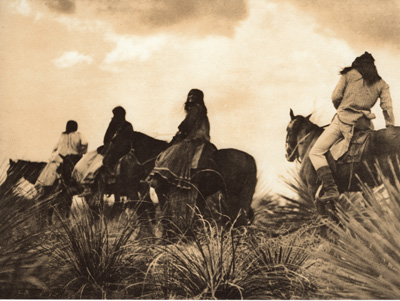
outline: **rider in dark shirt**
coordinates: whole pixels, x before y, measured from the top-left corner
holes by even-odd
[[[133,125],[125,119],[126,112],[125,109],[120,106],[113,109],[113,117],[108,127],[104,137],[104,149],[102,152],[104,156],[103,164],[111,170],[113,169],[120,158],[125,155],[130,151],[132,145]]]

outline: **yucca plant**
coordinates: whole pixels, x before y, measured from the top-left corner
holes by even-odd
[[[115,294],[117,295],[128,286],[132,286],[131,282],[135,282],[131,266],[126,267],[126,261],[138,248],[137,243],[133,238],[133,234],[138,228],[137,217],[132,213],[124,222],[112,224],[102,216],[92,215],[87,208],[76,215],[74,213],[71,220],[61,220],[61,227],[55,229],[53,234],[55,238],[54,246],[51,250],[53,269],[55,270],[54,281],[55,285],[53,294],[60,294],[56,297],[81,298],[112,298]]]
[[[45,285],[40,281],[40,277],[44,270],[44,260],[39,248],[43,239],[42,235],[35,223],[36,219],[36,206],[26,204],[25,200],[11,196],[0,198],[0,232],[0,298],[29,298],[40,296],[40,291],[45,289]]]
[[[312,275],[308,270],[312,267],[315,261],[310,256],[310,252],[309,245],[315,243],[315,231],[311,231],[306,226],[294,233],[275,238],[271,238],[263,233],[259,233],[248,238],[248,253],[252,260],[252,266],[247,272],[251,275],[250,280],[244,291],[245,295],[252,299],[309,299],[314,297],[316,289],[315,280]]]
[[[330,222],[329,226],[335,234],[335,242],[328,247],[315,253],[324,263],[322,276],[325,282],[321,290],[326,297],[331,298],[360,299],[400,299],[400,293],[400,205],[400,185],[396,177],[393,185],[389,182],[388,178],[381,174],[384,185],[378,189],[372,190],[364,185],[362,188],[363,194],[354,194],[352,199],[348,199],[348,206],[351,210],[344,209],[339,206],[337,214],[340,224]]]
[[[290,197],[283,195],[275,196],[270,193],[266,194],[259,203],[259,209],[256,210],[256,222],[257,228],[261,228],[272,236],[277,236],[294,232],[303,227],[313,223],[318,219],[314,203],[313,198],[309,193],[306,186],[296,172],[292,172],[292,177],[289,179],[284,179],[285,184],[295,193],[297,197]]]
[[[195,232],[191,241],[157,246],[158,253],[149,268],[148,283],[156,284],[156,289],[153,294],[152,298],[173,299],[238,299],[242,298],[243,282],[247,276],[246,271],[249,264],[245,250],[245,235],[241,235],[232,229],[225,230],[215,223],[202,219],[202,228]]]
[[[36,223],[38,208],[44,205],[39,203],[33,198],[26,198],[14,195],[11,186],[8,191],[2,189],[0,197],[0,294],[0,298],[39,298],[46,288],[40,279],[41,275],[45,274],[45,267],[44,258],[40,250],[43,239],[42,233]]]
[[[192,243],[182,243],[158,247],[159,252],[149,268],[149,275],[146,282],[158,285],[151,298],[174,299],[188,298],[193,299],[271,299],[296,297],[305,298],[311,296],[314,289],[309,279],[303,275],[306,268],[307,251],[305,247],[296,247],[294,241],[290,242],[288,246],[279,246],[278,240],[270,244],[268,235],[243,228],[239,229],[226,229],[219,227],[213,223],[203,220],[203,227],[201,231],[196,233]]]

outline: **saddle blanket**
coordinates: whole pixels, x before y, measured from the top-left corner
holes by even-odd
[[[81,184],[92,184],[99,170],[103,165],[103,155],[100,154],[95,150],[84,155],[78,162],[75,166],[72,172],[72,178],[76,181]]]
[[[58,177],[58,175],[57,170],[60,165],[60,163],[55,161],[50,161],[50,162],[46,164],[46,165],[40,174],[35,184],[35,185],[42,186],[52,186]]]

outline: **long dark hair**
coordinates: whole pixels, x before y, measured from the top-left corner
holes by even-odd
[[[66,125],[66,131],[64,133],[68,134],[69,133],[77,131],[78,127],[78,126],[77,122],[73,120],[69,120]]]
[[[343,75],[350,71],[350,70],[355,69],[360,73],[367,84],[369,86],[381,80],[381,76],[378,74],[377,69],[374,63],[375,60],[371,54],[367,52],[364,53],[364,54],[356,58],[353,62],[351,66],[343,68],[339,73]]]
[[[190,93],[191,94],[195,96],[192,100],[191,102],[187,101],[185,103],[185,107],[184,105],[185,111],[187,111],[189,107],[196,104],[201,106],[203,110],[203,113],[207,114],[207,109],[204,102],[204,94],[201,90],[197,89],[191,89],[188,94],[188,97]]]

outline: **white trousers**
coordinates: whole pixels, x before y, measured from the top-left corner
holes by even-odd
[[[348,149],[351,139],[353,135],[353,125],[342,123],[336,115],[329,126],[324,130],[311,149],[309,155],[311,162],[316,170],[324,166],[329,166],[325,155],[331,148],[334,144],[340,140],[343,140],[338,146],[332,154],[335,160],[336,159],[340,158]]]

